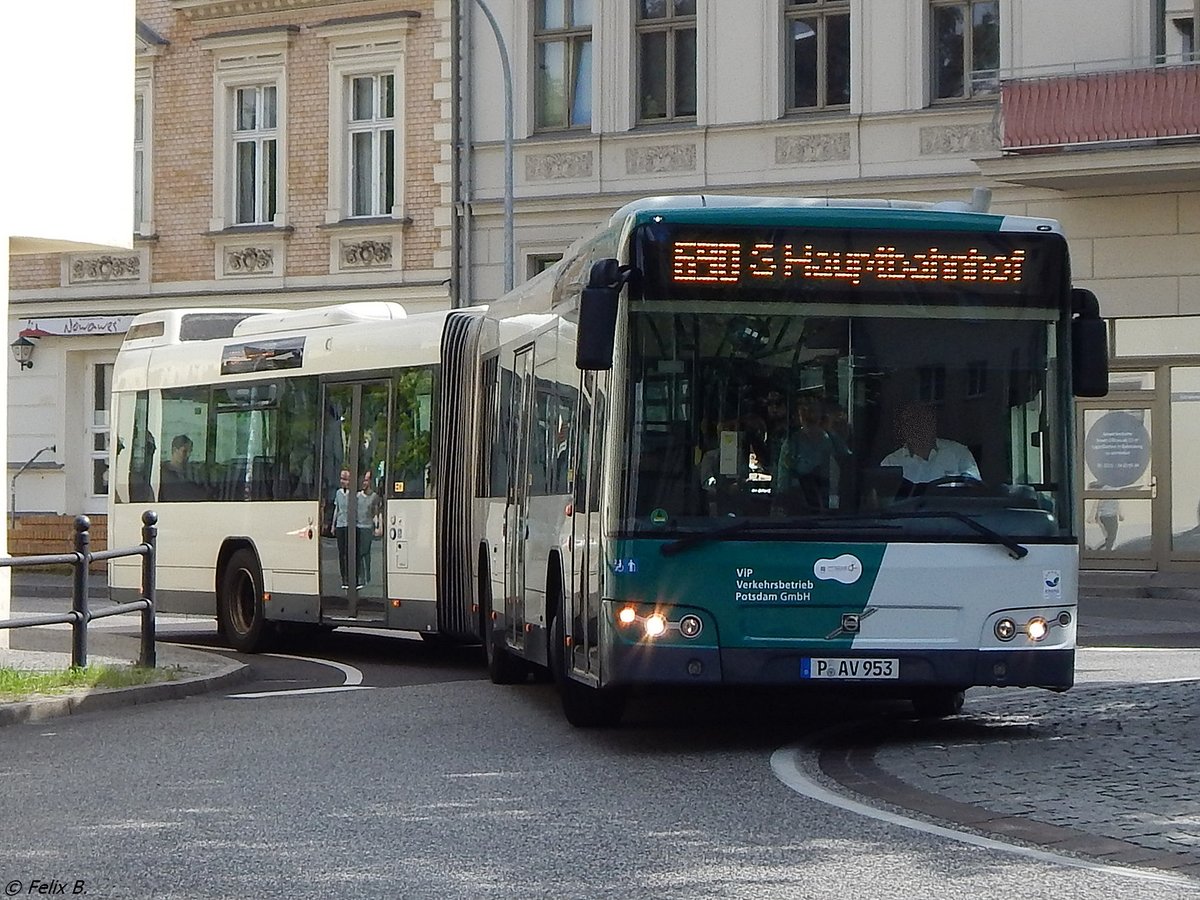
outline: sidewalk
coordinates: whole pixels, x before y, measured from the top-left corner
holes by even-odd
[[[872,735],[848,734],[843,745],[821,747],[820,766],[826,777],[878,804],[889,804],[959,829],[1115,864],[1148,866],[1200,878],[1200,636],[1200,585],[1195,576],[1091,571],[1081,578],[1076,686],[1061,696],[1038,690],[969,690],[962,715],[943,721],[910,721],[879,724]]]
[[[157,668],[178,670],[174,680],[116,689],[86,689],[20,701],[0,701],[0,726],[40,720],[134,704],[181,698],[233,686],[249,677],[249,667],[218,654],[178,646],[161,640],[156,642]],[[107,628],[89,636],[89,663],[103,665],[127,665],[137,661],[140,648],[138,616],[130,615],[128,633],[119,633]],[[59,573],[27,570],[12,572],[12,593],[14,597],[61,598],[63,612],[70,609],[72,593],[71,576]],[[0,649],[0,666],[43,671],[67,669],[71,663],[69,632],[63,631],[62,652],[24,649]],[[94,601],[108,598],[104,573],[93,573],[89,579],[89,599]],[[20,631],[9,631],[10,643],[18,643]]]

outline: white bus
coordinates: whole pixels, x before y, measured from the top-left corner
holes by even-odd
[[[178,310],[136,316],[118,356],[113,379],[113,414],[118,438],[113,449],[109,531],[113,545],[138,541],[142,511],[153,509],[158,515],[157,591],[160,611],[215,615],[229,644],[245,652],[260,649],[278,623],[319,626],[357,624],[475,639],[478,620],[466,617],[468,598],[440,603],[433,433],[445,312],[409,316],[395,303],[363,303],[300,311]],[[140,588],[139,568],[114,559],[109,570],[113,598],[136,595]]]

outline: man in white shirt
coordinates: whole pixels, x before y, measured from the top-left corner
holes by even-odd
[[[897,412],[896,432],[903,445],[882,459],[881,466],[896,466],[901,468],[904,479],[913,484],[929,483],[949,476],[963,476],[976,480],[981,480],[977,463],[970,450],[963,443],[936,437],[937,421],[934,409],[922,403],[906,402],[901,404]]]

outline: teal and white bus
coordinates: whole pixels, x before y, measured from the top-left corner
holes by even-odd
[[[570,721],[598,725],[619,718],[628,688],[643,685],[857,685],[910,697],[922,715],[952,714],[971,685],[1035,686],[1059,691],[1073,684],[1078,564],[1072,438],[1073,395],[1101,396],[1107,389],[1106,329],[1093,294],[1071,288],[1066,241],[1054,221],[988,214],[953,204],[687,196],[647,199],[627,206],[547,273],[470,319],[461,319],[463,355],[443,358],[444,368],[478,368],[479,402],[469,416],[477,453],[474,527],[476,593],[493,681],[517,681],[530,666],[554,671]]]
[[[911,699],[922,715],[953,714],[971,685],[1034,686],[1063,691],[1073,683],[1077,571],[1072,398],[1107,391],[1106,328],[1092,294],[1071,287],[1066,243],[1055,221],[987,214],[962,205],[681,195],[632,202],[553,267],[489,306],[409,316],[395,304],[357,304],[293,312],[194,310],[147,314],[135,320],[114,369],[114,481],[109,527],[114,543],[136,542],[144,510],[159,513],[159,608],[215,614],[233,647],[258,650],[281,622],[312,626],[370,625],[483,644],[492,680],[502,683],[553,673],[569,720],[585,726],[617,721],[630,688],[648,685],[849,685]],[[111,562],[115,596],[136,593],[140,573]],[[186,461],[171,458],[182,436],[191,446]]]

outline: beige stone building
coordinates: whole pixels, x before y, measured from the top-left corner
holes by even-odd
[[[383,298],[415,311],[449,304],[452,249],[451,123],[452,19],[449,0],[236,0],[137,0],[134,125],[130,143],[135,183],[130,205],[134,249],[121,252],[48,253],[11,259],[9,339],[34,342],[32,366],[10,364],[9,431],[10,478],[24,466],[15,482],[11,553],[66,547],[73,515],[88,512],[102,529],[106,504],[108,441],[107,395],[112,364],[130,318],[141,311],[179,307],[291,308]],[[76,133],[83,153],[90,138]]]
[[[1200,472],[1191,459],[1200,436],[1200,70],[1195,41],[1200,4],[1190,0],[706,0],[489,0],[512,59],[516,278],[527,277],[628,200],[648,194],[697,192],[967,200],[975,187],[992,191],[992,211],[1061,219],[1072,247],[1075,284],[1094,289],[1112,323],[1112,392],[1108,400],[1080,404],[1078,436],[1085,566],[1200,570]],[[468,156],[460,178],[465,217],[462,244],[476,297],[498,294],[503,281],[504,107],[496,42],[476,4],[464,3],[461,29]],[[1097,478],[1090,453],[1123,452],[1136,461],[1119,485]],[[1110,541],[1096,511],[1120,509],[1115,539]]]

